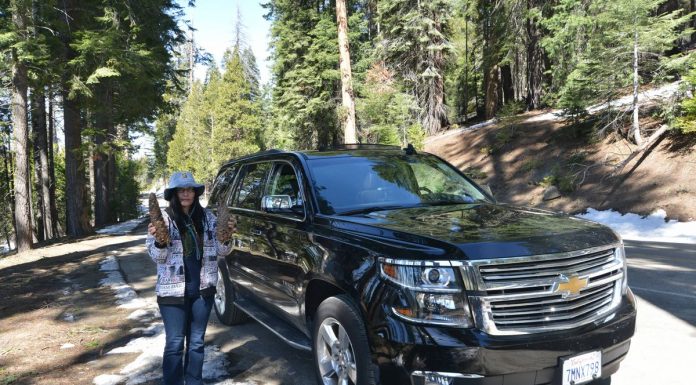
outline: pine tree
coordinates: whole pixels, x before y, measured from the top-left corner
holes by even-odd
[[[182,108],[180,115],[177,121],[176,129],[172,140],[169,144],[169,149],[167,155],[167,160],[170,170],[175,171],[191,171],[196,179],[203,180],[206,174],[205,164],[210,162],[209,158],[201,155],[206,153],[206,149],[209,143],[206,134],[207,117],[205,113],[205,106],[203,98],[203,87],[200,82],[195,81],[191,89],[188,97]]]
[[[416,0],[385,0],[378,3],[380,19],[382,54],[387,65],[410,90],[418,102],[422,126],[430,134],[434,134],[442,130],[448,123],[447,109],[445,103],[444,72],[451,47],[448,34],[448,29],[453,11],[453,4],[451,0],[420,1]]]
[[[214,168],[210,173],[207,179],[212,180],[220,166],[229,159],[255,152],[259,150],[258,141],[260,137],[260,114],[258,101],[254,99],[252,92],[257,92],[248,81],[242,55],[238,47],[233,47],[225,56],[224,66],[225,70],[220,80],[214,98],[208,98],[211,103],[211,126],[210,134],[212,155],[212,164]]]
[[[555,91],[560,105],[573,113],[582,113],[591,102],[613,100],[623,87],[632,86],[634,98],[632,106],[633,124],[629,136],[639,145],[643,141],[638,123],[640,74],[640,68],[656,68],[660,60],[679,36],[687,32],[682,29],[691,15],[680,15],[679,10],[660,14],[657,9],[664,0],[620,0],[609,2],[586,2],[578,0],[561,0],[554,10],[554,15],[543,23],[552,33],[542,41],[553,62],[552,71]]]

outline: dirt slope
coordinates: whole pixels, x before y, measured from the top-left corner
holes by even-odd
[[[574,213],[583,212],[586,208],[613,209],[623,213],[630,212],[647,215],[657,209],[665,209],[669,218],[683,220],[696,220],[696,135],[688,136],[672,134],[666,136],[642,155],[631,162],[616,176],[611,176],[614,166],[629,154],[633,146],[624,141],[612,137],[599,141],[592,138],[590,126],[574,127],[553,119],[529,119],[541,113],[521,115],[503,122],[468,132],[448,133],[427,139],[425,150],[442,157],[466,172],[481,184],[488,184],[499,201]],[[561,191],[562,197],[547,201],[542,200],[544,189],[550,185],[556,185]],[[657,128],[658,123],[647,119],[641,123],[647,128]]]

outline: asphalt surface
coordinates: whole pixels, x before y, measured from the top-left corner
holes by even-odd
[[[696,245],[626,241],[626,247],[629,263],[629,284],[638,301],[638,313],[637,328],[628,357],[624,360],[619,371],[612,379],[612,385],[696,385]],[[250,321],[242,325],[231,327],[221,325],[213,313],[206,338],[207,342],[220,346],[222,352],[227,352],[231,361],[230,376],[234,383],[242,384],[295,385],[316,385],[310,354],[290,347],[256,322]],[[136,252],[118,258],[125,278],[142,297],[154,296],[155,266],[143,252]]]

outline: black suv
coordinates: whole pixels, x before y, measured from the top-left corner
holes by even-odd
[[[219,319],[226,324],[236,324],[251,316],[294,347],[312,352],[319,384],[408,384],[419,385],[466,384],[560,384],[607,383],[628,351],[636,320],[635,300],[627,284],[627,262],[621,237],[602,225],[569,216],[500,204],[457,169],[434,155],[393,147],[355,145],[323,151],[292,152],[271,150],[232,161],[222,166],[210,197],[209,208],[226,207],[239,221],[232,252],[219,261],[220,272],[215,307]]]

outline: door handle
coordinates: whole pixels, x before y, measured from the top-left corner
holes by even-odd
[[[262,230],[254,228],[250,230],[251,235],[258,236],[262,235]]]

